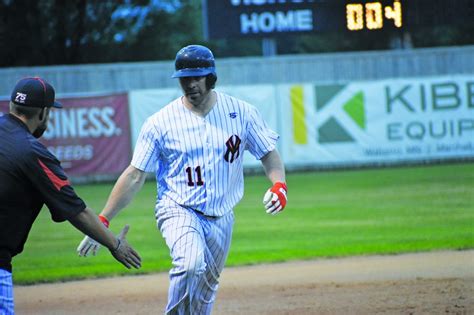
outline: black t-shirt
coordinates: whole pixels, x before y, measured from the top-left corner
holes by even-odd
[[[45,146],[32,136],[27,127],[21,120],[10,114],[0,116],[0,268],[11,271],[11,259],[22,251],[32,225],[43,205],[46,204],[51,214],[52,219],[56,222],[61,222],[73,217],[85,209],[86,205],[76,194],[58,160],[49,152]]]

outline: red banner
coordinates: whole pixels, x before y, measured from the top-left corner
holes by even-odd
[[[131,156],[130,121],[128,106],[128,98],[127,93],[103,96],[70,98],[59,99],[65,108],[51,110],[48,128],[40,141],[60,160],[63,167],[68,175],[77,176],[102,175],[112,175],[121,173],[129,164]],[[0,112],[8,113],[8,101],[0,101]]]

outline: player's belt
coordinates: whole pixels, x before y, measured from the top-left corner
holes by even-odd
[[[199,214],[207,218],[215,219],[219,217],[217,216],[212,216],[208,215],[201,211],[191,208],[190,209]]]

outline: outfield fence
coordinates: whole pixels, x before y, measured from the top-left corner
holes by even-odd
[[[280,134],[279,149],[288,169],[359,167],[414,163],[429,163],[458,160],[474,160],[474,51],[474,47],[385,52],[380,56],[374,52],[312,56],[276,57],[267,59],[251,58],[224,60],[218,64],[219,83],[216,89],[247,101],[257,107],[269,125]],[[181,94],[176,82],[169,78],[172,68],[171,62],[61,67],[3,69],[3,80],[9,77],[13,80],[7,84],[12,86],[16,78],[28,75],[41,75],[53,83],[65,108],[52,113],[50,125],[42,140],[45,144],[61,161],[68,174],[77,181],[114,180],[128,164],[140,127],[147,117]],[[248,173],[261,169],[260,163],[247,153],[243,162]],[[147,79],[156,81],[157,69],[153,67],[158,66],[161,80],[170,86],[158,88]],[[0,112],[8,112],[8,95],[0,103]],[[302,73],[305,66],[309,70],[299,76],[288,69],[299,69]],[[289,71],[284,79],[280,74],[284,68]],[[241,71],[234,71],[238,61],[241,65]],[[236,85],[238,75],[242,80]],[[307,72],[315,72],[308,78]],[[253,74],[253,82],[247,82]],[[364,70],[367,77],[360,76]]]
[[[397,50],[333,53],[260,57],[222,58],[217,57],[216,63],[218,75],[218,85],[225,85],[276,84],[310,82],[329,83],[384,79],[457,74],[474,74],[474,46],[464,46],[460,47],[449,47]],[[173,71],[173,61],[169,61],[98,64],[37,67],[0,68],[0,95],[8,95],[17,80],[25,76],[37,75],[43,77],[55,86],[59,94],[84,93],[113,93],[141,89],[174,88],[178,83],[170,77]]]

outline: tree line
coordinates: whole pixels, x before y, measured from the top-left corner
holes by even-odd
[[[172,60],[179,48],[192,43],[208,45],[218,57],[258,56],[262,54],[261,39],[256,38],[242,39],[225,39],[205,41],[202,33],[202,15],[201,0],[127,0],[123,1],[79,0],[0,0],[0,67],[9,67],[142,61]],[[337,31],[318,34],[281,36],[275,39],[278,54],[302,54],[341,51],[374,50],[392,49],[396,40],[406,38],[406,34],[392,33],[363,33],[348,35]],[[465,45],[474,43],[474,22],[466,25],[449,27],[444,26],[419,29],[410,33],[410,47],[424,47],[450,45]]]

